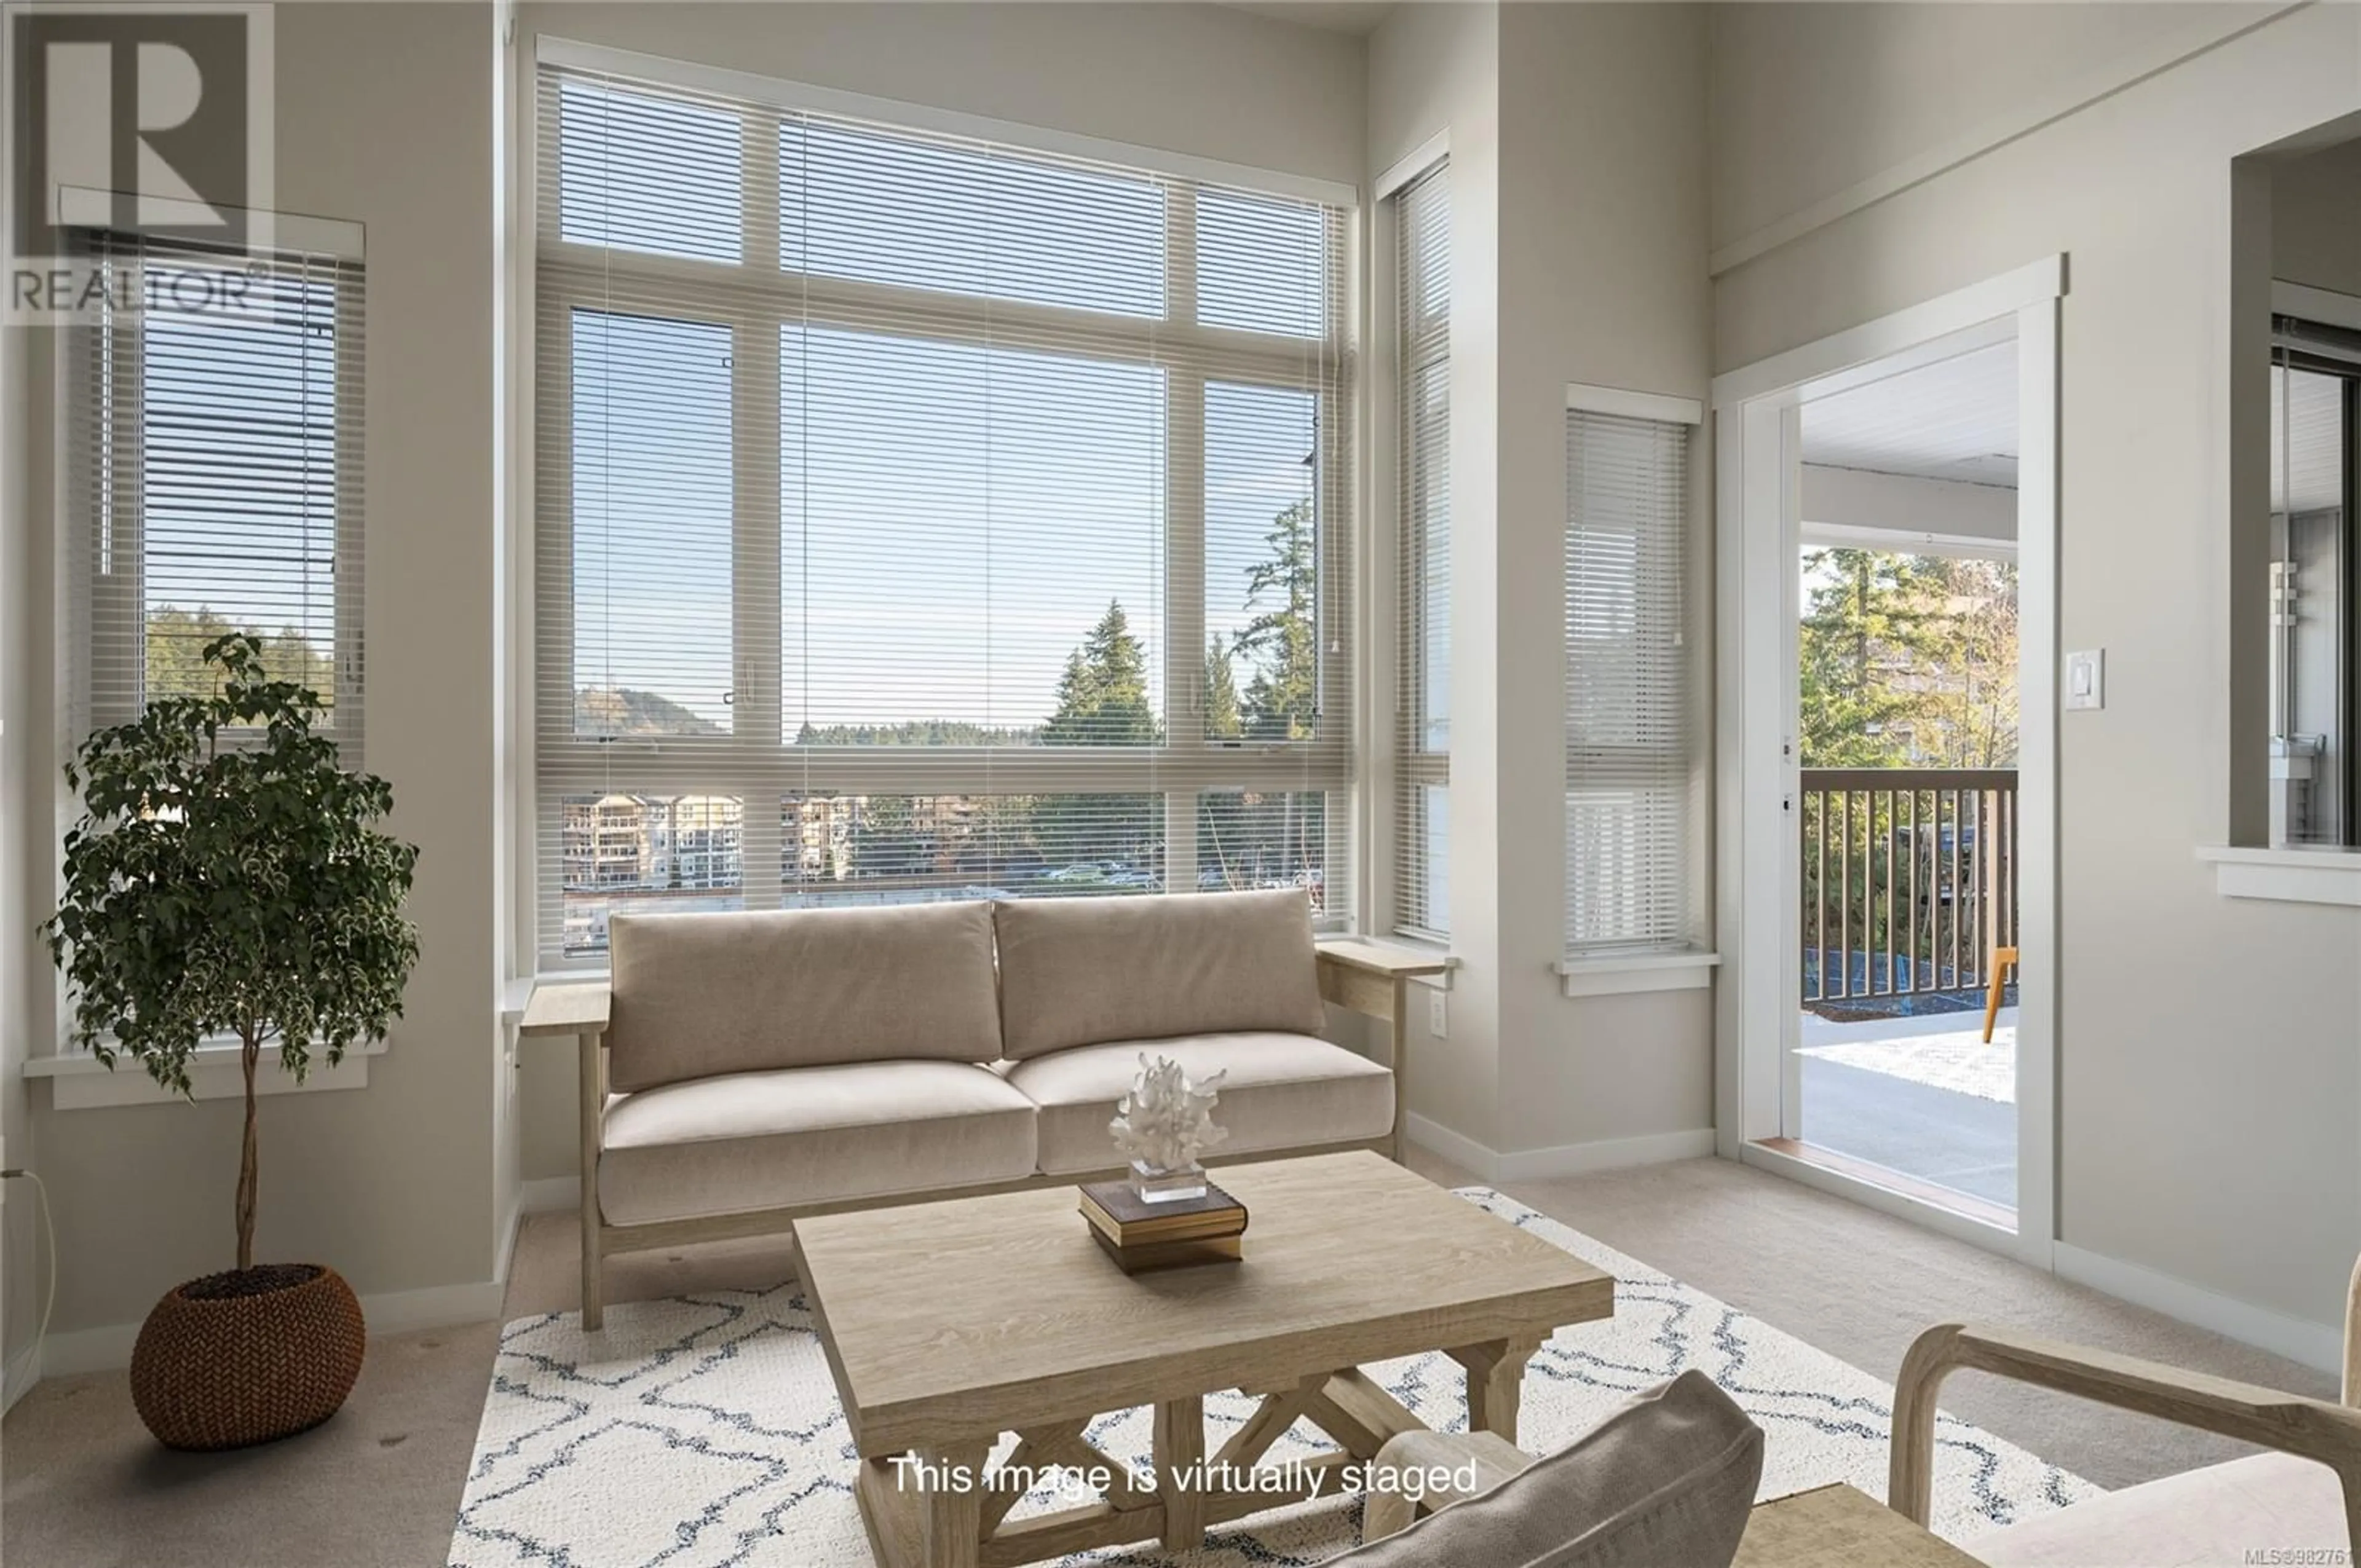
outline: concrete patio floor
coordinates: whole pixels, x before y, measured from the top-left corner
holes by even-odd
[[[1897,1073],[1809,1054],[1813,1047],[1923,1041],[1920,1055],[2001,1068],[2000,1078],[2014,1078],[2015,1010],[2003,1009],[1993,1044],[1982,1044],[1981,1013],[1948,1014],[1839,1025],[1806,1014],[1801,1042],[1802,1142],[2013,1210],[2016,1201],[2016,1109],[2013,1099],[1991,1099],[1947,1086],[1952,1075],[1902,1061]]]

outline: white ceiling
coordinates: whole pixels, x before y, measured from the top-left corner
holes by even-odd
[[[1940,361],[1805,403],[1802,409],[1803,457],[1806,463],[1911,477],[2014,488],[2017,477],[2016,348],[2012,340]]]

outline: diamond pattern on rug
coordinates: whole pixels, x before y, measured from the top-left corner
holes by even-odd
[[[505,1328],[450,1552],[451,1568],[818,1568],[871,1562],[851,1487],[857,1462],[820,1345],[796,1287],[610,1306],[602,1333],[585,1337],[575,1312],[521,1320]],[[1892,1389],[1873,1377],[1497,1192],[1469,1188],[1461,1196],[1616,1276],[1615,1318],[1561,1330],[1530,1362],[1523,1390],[1522,1446],[1549,1453],[1589,1430],[1626,1398],[1694,1365],[1708,1371],[1767,1431],[1763,1497],[1839,1481],[1883,1497]],[[1947,1414],[1938,1419],[1934,1529],[1953,1540],[2097,1496],[2096,1486]],[[1075,1555],[1063,1563],[1218,1568],[1323,1563],[1357,1541],[1361,1502],[1345,1496],[1290,1506],[1214,1530],[1200,1552],[1171,1555],[1150,1544]],[[1437,1430],[1466,1430],[1464,1382],[1455,1363],[1435,1353],[1371,1366],[1368,1374]],[[1144,1408],[1101,1416],[1088,1437],[1119,1460],[1144,1462],[1150,1447],[1151,1413]],[[1207,1396],[1208,1453],[1247,1419],[1257,1401],[1233,1391]],[[1298,1423],[1265,1462],[1306,1456],[1329,1445],[1310,1423]],[[1020,1504],[1013,1518],[1074,1502],[1043,1494]]]
[[[1916,1036],[1881,1040],[1842,1041],[1799,1047],[1798,1054],[1992,1102],[2014,1104],[2015,1098],[2016,1033],[2014,1025],[1997,1026],[1990,1045],[1982,1041],[1980,1030]]]

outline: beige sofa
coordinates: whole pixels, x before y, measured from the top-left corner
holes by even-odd
[[[1104,1179],[1119,1166],[1106,1128],[1145,1049],[1177,1058],[1196,1077],[1226,1069],[1216,1116],[1229,1135],[1214,1152],[1225,1160],[1366,1146],[1398,1155],[1402,1102],[1400,1050],[1391,1068],[1321,1038],[1326,1000],[1390,1020],[1400,1015],[1405,977],[1436,966],[1361,943],[1315,949],[1305,896],[1282,891],[1180,896],[942,904],[789,912],[617,916],[610,925],[610,982],[538,987],[520,1032],[579,1038],[584,1324],[600,1324],[599,1260],[619,1252],[785,1230],[798,1215],[971,1192]]]

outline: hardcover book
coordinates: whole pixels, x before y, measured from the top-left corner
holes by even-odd
[[[1203,1197],[1149,1204],[1142,1201],[1126,1181],[1113,1181],[1081,1188],[1079,1207],[1094,1229],[1117,1245],[1126,1247],[1151,1242],[1173,1242],[1237,1234],[1246,1228],[1248,1214],[1243,1204],[1217,1187],[1210,1186]]]
[[[1126,1275],[1242,1259],[1244,1237],[1239,1234],[1186,1241],[1152,1243],[1128,1246],[1119,1245],[1093,1225],[1091,1236]]]

